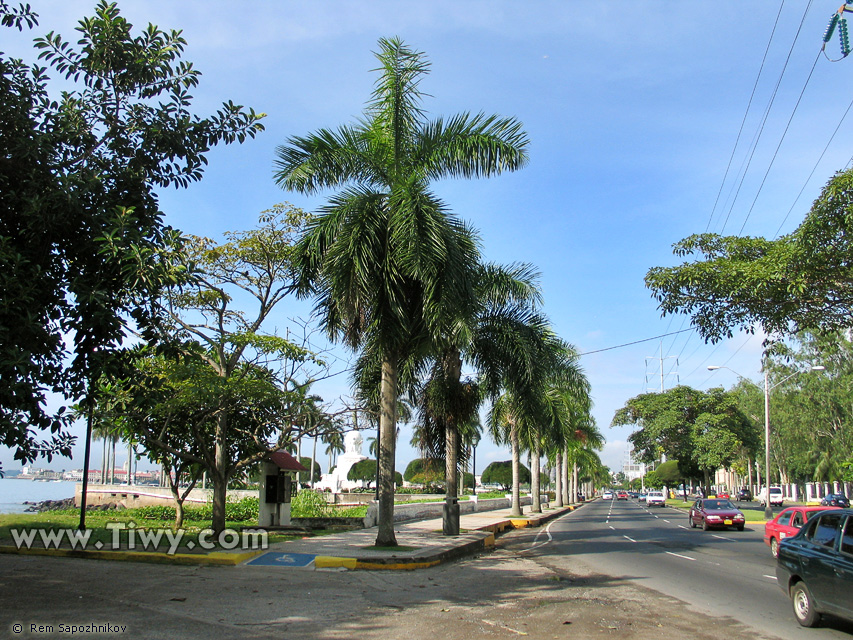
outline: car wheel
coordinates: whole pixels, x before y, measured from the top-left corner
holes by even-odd
[[[821,615],[815,608],[813,599],[807,587],[804,582],[799,582],[791,589],[791,594],[793,611],[798,623],[802,626],[807,627],[813,627],[817,625],[821,619]]]
[[[770,538],[770,547],[771,553],[774,558],[778,558],[779,548],[779,542],[774,538]]]
[[[707,520],[704,520],[703,518],[703,529],[704,531],[708,531],[709,530],[709,526]]]
[[[737,527],[738,532],[739,531],[743,531],[745,525],[743,524],[739,525]]]
[[[691,528],[695,528],[696,526],[696,524],[692,516],[689,516],[689,523]]]

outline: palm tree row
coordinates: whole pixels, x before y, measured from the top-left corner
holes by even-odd
[[[578,384],[582,376],[569,349],[551,350],[555,339],[538,309],[540,298],[533,271],[527,265],[504,268],[482,263],[477,235],[428,188],[432,180],[457,177],[487,177],[521,168],[527,161],[527,137],[516,119],[465,113],[446,119],[426,119],[419,83],[430,68],[423,54],[410,49],[397,39],[381,39],[377,53],[379,77],[363,118],[356,124],[291,138],[277,150],[277,184],[307,194],[337,188],[298,244],[299,294],[315,298],[321,322],[329,337],[361,352],[356,376],[362,395],[374,401],[379,418],[379,529],[376,545],[394,545],[393,512],[397,401],[403,391],[419,390],[418,408],[425,432],[443,436],[448,500],[455,500],[462,432],[473,423],[483,397],[503,398],[508,422],[528,432],[541,412],[542,374]],[[477,372],[476,378],[462,378],[462,367],[467,361]],[[511,440],[520,432],[510,427]],[[559,374],[561,362],[570,366]]]

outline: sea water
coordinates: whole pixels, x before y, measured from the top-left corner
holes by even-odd
[[[23,502],[39,502],[47,500],[59,500],[74,497],[76,483],[72,481],[36,481],[27,479],[4,478],[0,480],[0,513],[22,513],[29,507]]]

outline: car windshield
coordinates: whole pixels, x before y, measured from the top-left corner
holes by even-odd
[[[712,499],[710,500],[705,500],[704,503],[705,508],[709,510],[727,510],[735,508],[733,504],[728,500]]]

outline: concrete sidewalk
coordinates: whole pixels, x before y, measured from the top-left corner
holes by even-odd
[[[462,515],[460,519],[461,534],[457,536],[445,536],[442,532],[442,519],[434,519],[400,523],[394,526],[398,547],[379,549],[373,546],[377,535],[376,527],[313,537],[273,544],[263,553],[247,562],[248,565],[276,566],[312,569],[344,568],[348,569],[397,570],[412,570],[434,566],[443,562],[489,549],[494,546],[496,536],[505,530],[541,526],[549,521],[575,509],[580,505],[546,509],[540,514],[529,513],[530,507],[524,507],[522,517],[513,517],[510,509],[506,509]]]

